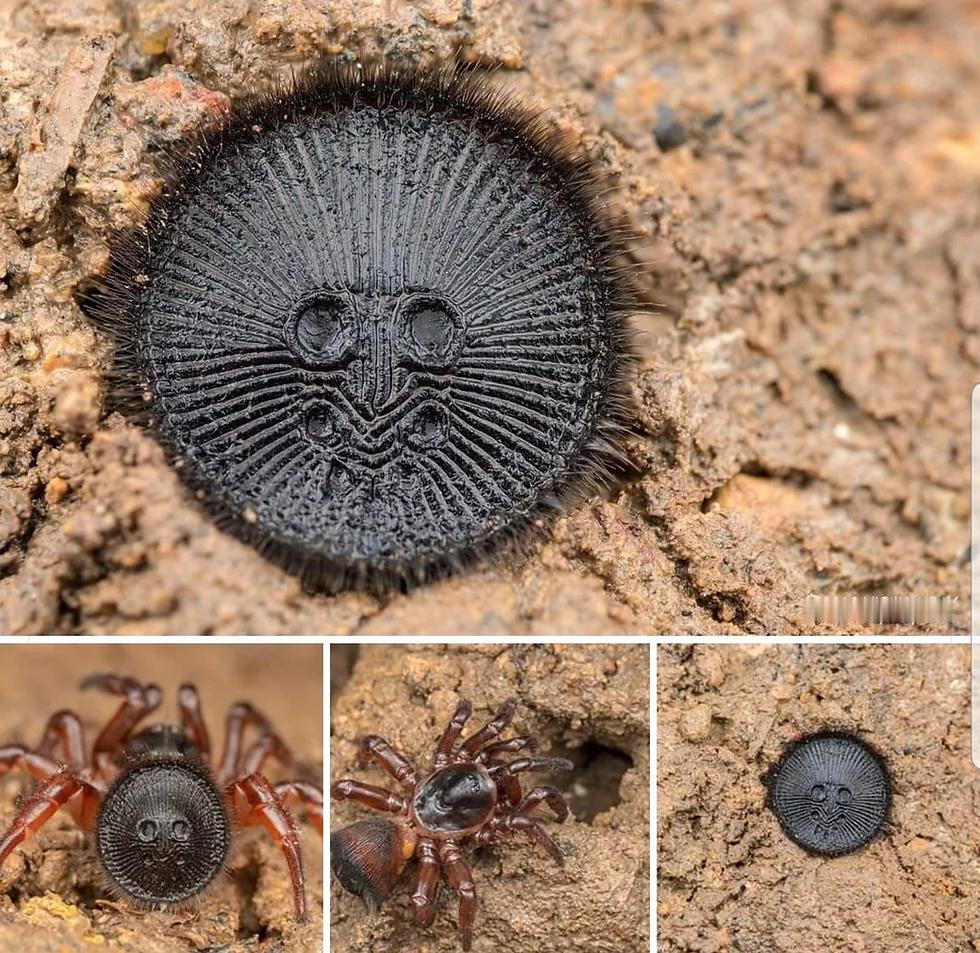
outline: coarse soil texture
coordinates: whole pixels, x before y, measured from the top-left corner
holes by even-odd
[[[305,924],[295,923],[290,882],[281,853],[259,827],[235,832],[226,875],[190,909],[160,913],[136,910],[108,892],[95,852],[94,837],[83,833],[64,810],[9,857],[0,872],[0,949],[34,953],[79,953],[98,949],[110,953],[190,953],[220,950],[230,953],[318,953],[323,949],[323,847],[317,832],[305,821],[298,821],[306,879],[309,917]],[[5,674],[0,696],[0,743],[36,744],[50,715],[65,707],[78,713],[83,721],[88,751],[120,700],[95,691],[79,692],[78,683],[90,673],[110,671],[157,683],[163,691],[163,705],[143,723],[178,723],[176,690],[183,681],[193,681],[198,687],[215,757],[220,755],[227,709],[235,700],[249,700],[267,715],[309,770],[319,777],[322,764],[322,649],[318,646],[94,646],[0,645],[0,668]],[[0,825],[6,830],[20,799],[31,792],[31,781],[18,771],[0,778]],[[282,770],[269,761],[268,779],[279,780]]]
[[[904,950],[940,953],[980,950],[980,774],[970,759],[970,647],[955,645],[663,647],[658,650],[658,940],[661,953],[807,953],[842,950],[882,953]],[[865,847],[837,859],[809,854],[787,837],[767,803],[766,777],[785,751],[803,736],[826,730],[846,732],[872,746],[883,758],[893,786],[891,810],[883,831]]]
[[[316,0],[10,0],[0,5],[0,572],[0,633],[435,633],[792,632],[816,628],[805,611],[807,594],[946,594],[960,601],[949,627],[966,629],[968,581],[969,390],[980,373],[980,16],[971,0],[762,0],[753,3],[622,0]],[[594,498],[546,527],[529,554],[499,556],[461,576],[394,598],[306,594],[296,580],[214,526],[148,435],[110,410],[105,385],[113,350],[78,307],[78,295],[105,273],[111,233],[140,223],[161,182],[155,161],[191,130],[219,122],[236,96],[267,88],[320,54],[384,58],[436,68],[455,59],[495,68],[491,79],[544,110],[556,133],[593,158],[610,188],[611,214],[631,231],[627,256],[640,296],[633,432],[624,448],[633,465],[605,498]]]
[[[535,735],[540,743],[536,755],[566,757],[576,765],[570,774],[522,775],[522,788],[548,783],[561,789],[572,814],[559,826],[544,807],[537,813],[566,858],[563,868],[521,835],[468,855],[478,896],[473,953],[528,949],[546,953],[618,953],[649,949],[649,650],[642,645],[455,645],[395,646],[378,645],[335,649],[332,658],[331,781],[349,777],[396,790],[398,785],[377,769],[356,766],[358,740],[366,734],[380,734],[424,771],[440,734],[461,696],[472,700],[471,731],[483,725],[508,697],[517,697],[518,707],[508,736]],[[424,931],[414,927],[411,899],[418,867],[411,861],[388,899],[375,916],[331,878],[331,951],[344,953],[458,953],[457,896],[443,883],[434,924]],[[377,814],[348,801],[331,805],[330,830]]]

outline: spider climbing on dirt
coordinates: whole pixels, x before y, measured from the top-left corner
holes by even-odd
[[[412,898],[416,926],[427,927],[435,920],[437,887],[443,874],[459,897],[459,926],[464,951],[471,949],[477,898],[470,868],[463,853],[499,841],[512,834],[524,833],[544,848],[560,866],[564,859],[559,847],[531,812],[545,802],[561,823],[570,813],[561,793],[552,786],[538,786],[524,796],[518,774],[534,771],[570,771],[574,765],[566,759],[523,757],[508,761],[502,755],[536,748],[536,739],[525,736],[497,740],[513,719],[517,699],[508,699],[488,724],[456,746],[473,708],[469,700],[461,699],[435,748],[429,772],[422,774],[384,739],[370,734],[360,744],[359,761],[363,766],[373,760],[403,787],[403,795],[348,778],[333,783],[330,794],[336,800],[351,800],[371,808],[396,815],[394,820],[362,820],[331,834],[331,868],[342,885],[373,908],[381,904],[411,858],[418,857],[417,883]]]
[[[39,743],[33,750],[17,743],[0,746],[0,776],[16,768],[40,782],[0,839],[0,864],[63,806],[83,830],[94,831],[98,857],[111,890],[142,908],[161,910],[191,902],[213,883],[224,868],[230,851],[232,826],[261,825],[282,851],[291,878],[296,918],[305,920],[307,908],[299,835],[287,805],[297,803],[322,836],[322,788],[302,777],[271,784],[261,771],[268,758],[277,760],[290,771],[300,771],[293,752],[261,712],[247,702],[236,702],[228,710],[224,750],[216,767],[211,764],[211,745],[197,689],[187,682],[177,691],[181,726],[155,724],[136,731],[137,725],[161,705],[161,688],[113,673],[89,675],[79,687],[99,690],[124,699],[96,739],[87,758],[81,718],[65,709],[51,716]],[[249,726],[258,730],[258,738],[245,750],[242,739]]]

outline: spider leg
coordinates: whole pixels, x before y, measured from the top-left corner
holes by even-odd
[[[289,780],[279,782],[274,785],[274,791],[287,808],[293,800],[301,804],[309,822],[322,837],[323,829],[323,792],[319,785],[303,780]]]
[[[384,770],[408,791],[413,790],[417,782],[416,773],[413,765],[384,739],[375,735],[368,735],[362,739],[358,756],[358,760],[361,765],[366,765],[373,760]]]
[[[181,717],[181,725],[205,764],[210,764],[211,747],[209,735],[203,715],[199,694],[196,686],[190,683],[183,683],[178,690],[178,705]]]
[[[432,839],[423,837],[418,840],[416,852],[419,859],[416,888],[411,899],[414,909],[414,921],[418,927],[429,927],[434,919],[436,911],[435,897],[441,869],[436,844]]]
[[[441,843],[439,847],[439,859],[450,885],[460,895],[459,912],[459,929],[461,934],[463,951],[471,950],[473,935],[473,929],[477,904],[477,895],[470,868],[462,856],[458,845],[452,839]]]
[[[296,758],[292,750],[276,731],[267,731],[248,749],[242,762],[241,774],[249,774],[259,772],[267,759],[271,757],[277,760],[286,767],[291,769],[296,767]]]
[[[494,780],[497,788],[498,800],[502,805],[513,808],[522,800],[523,793],[519,777],[511,775],[494,777]],[[507,762],[493,761],[485,762],[487,769],[505,765]]]
[[[119,708],[105,726],[93,745],[92,756],[92,765],[97,774],[102,773],[113,756],[119,752],[138,723],[159,706],[162,694],[158,686],[154,684],[143,685],[135,679],[110,673],[96,673],[83,680],[80,687],[84,689],[95,688],[110,694],[125,696]]]
[[[12,851],[40,829],[60,808],[81,792],[81,802],[73,812],[82,827],[91,828],[101,802],[101,792],[69,770],[56,770],[45,780],[30,799],[20,808],[0,841],[0,867]]]
[[[562,758],[521,758],[511,762],[494,765],[489,768],[489,772],[493,778],[499,782],[520,773],[532,771],[537,772],[560,772],[571,771],[574,766],[570,760]]]
[[[51,759],[60,744],[66,762],[73,771],[79,772],[84,768],[86,762],[83,727],[79,715],[67,710],[60,710],[50,717],[40,741],[33,752]]]
[[[446,766],[449,762],[452,750],[465,724],[472,712],[472,705],[468,699],[460,699],[454,712],[435,749],[432,764],[433,770],[438,770]]]
[[[306,919],[307,912],[305,887],[299,838],[293,819],[270,783],[261,774],[253,774],[239,778],[227,787],[226,792],[235,820],[245,826],[261,825],[280,849],[286,862],[292,885],[296,919],[301,922]]]
[[[227,716],[224,746],[219,766],[216,773],[219,784],[226,784],[243,772],[239,771],[243,733],[250,724],[259,728],[263,734],[277,734],[265,715],[247,701],[237,701],[229,708]]]
[[[336,800],[351,800],[376,810],[397,813],[404,811],[407,805],[403,798],[380,787],[360,782],[353,779],[342,779],[332,784],[330,789],[331,797]]]
[[[511,698],[505,701],[492,720],[482,728],[464,741],[457,756],[457,760],[464,761],[470,759],[477,751],[496,738],[512,721],[517,705],[517,698]]]
[[[554,813],[559,822],[564,822],[569,814],[569,809],[561,793],[552,786],[540,786],[533,789],[516,807],[513,812],[514,815],[528,815],[542,802],[546,803]]]
[[[475,755],[474,760],[479,763],[487,763],[495,761],[501,754],[512,753],[525,749],[533,751],[538,747],[536,738],[528,736],[518,736],[505,741],[500,741],[489,744]]]
[[[532,839],[545,848],[559,866],[564,866],[564,857],[558,845],[544,829],[536,819],[514,813],[503,818],[495,832],[508,833],[522,831],[528,833]]]
[[[22,745],[13,744],[0,747],[0,777],[18,767],[36,780],[43,781],[59,771],[59,765],[45,754],[35,751],[31,751]]]

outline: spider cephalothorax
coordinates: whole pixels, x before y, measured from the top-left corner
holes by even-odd
[[[281,849],[291,877],[297,919],[306,918],[306,899],[298,833],[286,805],[290,801],[301,803],[310,822],[322,833],[322,790],[317,784],[300,778],[271,784],[260,771],[266,760],[273,757],[291,771],[298,767],[293,753],[264,716],[247,702],[236,702],[228,711],[225,747],[218,766],[212,771],[210,741],[196,688],[186,683],[178,691],[181,726],[153,725],[135,733],[137,724],[161,704],[161,689],[115,674],[96,674],[84,680],[81,688],[95,688],[125,698],[86,756],[82,724],[77,714],[61,710],[51,717],[39,744],[32,750],[16,743],[0,746],[0,776],[17,767],[41,783],[18,812],[0,841],[0,864],[64,805],[81,828],[94,831],[98,856],[111,890],[142,908],[163,909],[187,903],[211,886],[224,868],[230,850],[233,825],[262,825]],[[261,732],[253,745],[243,752],[242,735],[250,724]]]
[[[331,785],[332,798],[352,801],[395,816],[394,820],[364,820],[331,834],[331,867],[341,884],[374,908],[383,901],[411,858],[418,857],[417,885],[412,897],[416,925],[430,926],[436,913],[436,891],[442,874],[460,897],[459,924],[464,951],[471,948],[477,900],[475,886],[463,852],[498,841],[510,834],[524,832],[546,849],[559,866],[563,863],[562,851],[537,820],[530,816],[535,807],[546,802],[561,823],[568,817],[568,808],[560,792],[551,786],[538,786],[524,797],[518,774],[531,771],[568,771],[573,764],[562,758],[519,758],[508,762],[503,755],[535,747],[535,739],[521,735],[505,741],[496,740],[513,718],[517,700],[509,699],[487,725],[457,746],[457,741],[472,710],[471,702],[462,698],[436,746],[429,773],[420,775],[409,761],[379,736],[366,736],[361,743],[360,762],[375,761],[403,787],[404,796],[348,778]]]

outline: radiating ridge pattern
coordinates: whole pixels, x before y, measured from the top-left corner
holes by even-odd
[[[869,747],[852,737],[827,733],[806,739],[792,749],[779,764],[770,785],[770,803],[787,835],[801,846],[813,852],[830,856],[845,854],[864,846],[879,832],[886,821],[890,802],[890,785],[882,762]]]
[[[99,816],[96,833],[98,854],[112,883],[134,902],[147,907],[162,908],[198,895],[223,868],[230,848],[230,827],[219,792],[203,771],[185,763],[169,762],[151,762],[122,776],[108,791]]]
[[[139,304],[136,343],[160,425],[177,454],[226,509],[245,516],[271,544],[295,553],[300,561],[395,567],[465,556],[520,521],[536,517],[543,500],[562,487],[600,439],[619,348],[600,231],[561,179],[558,166],[516,133],[496,129],[461,102],[420,96],[417,104],[343,97],[292,120],[228,142],[209,160],[155,227]]]

